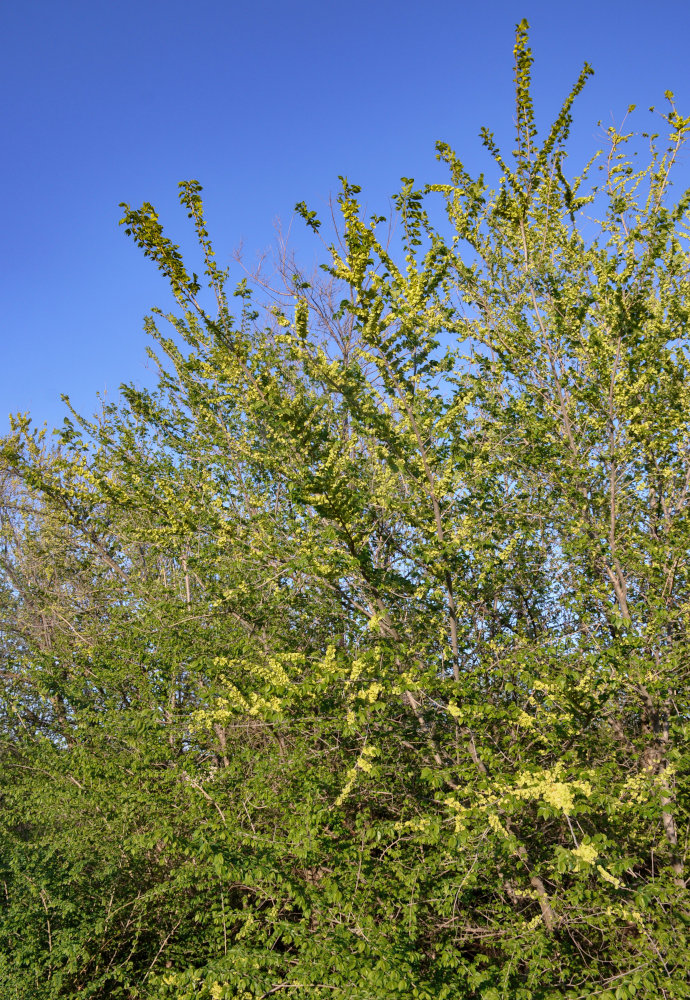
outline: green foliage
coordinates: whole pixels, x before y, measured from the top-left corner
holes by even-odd
[[[196,181],[179,186],[198,239],[205,278],[189,270],[149,204],[123,212],[124,229],[167,276],[179,311],[147,320],[162,375],[155,394],[123,386],[123,400],[90,422],[72,413],[53,449],[20,417],[3,446],[0,604],[4,689],[0,719],[0,971],[8,1000],[91,997],[160,1000],[339,996],[412,1000],[690,997],[686,973],[690,911],[687,886],[689,541],[688,196],[671,199],[670,177],[690,126],[670,102],[665,146],[654,135],[646,167],[636,165],[637,136],[611,127],[606,150],[572,178],[564,170],[572,106],[590,71],[587,66],[541,142],[530,94],[531,55],[524,21],[515,35],[516,149],[510,159],[487,130],[481,135],[498,173],[494,186],[471,176],[448,145],[437,146],[450,181],[421,187],[406,177],[394,202],[398,243],[383,237],[385,218],[364,216],[358,187],[341,178],[340,223],[316,277],[283,260],[284,286],[262,295],[260,281],[244,280],[228,295],[229,271],[217,267]],[[302,202],[296,211],[320,240],[323,226]]]

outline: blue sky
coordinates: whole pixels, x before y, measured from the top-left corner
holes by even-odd
[[[322,209],[341,174],[363,186],[369,208],[384,211],[403,174],[424,182],[442,177],[433,157],[435,140],[448,140],[472,169],[487,165],[477,133],[484,123],[509,142],[512,135],[512,48],[516,21],[529,19],[534,57],[534,93],[539,120],[547,126],[586,59],[596,70],[577,106],[572,159],[596,149],[599,120],[621,119],[629,103],[663,105],[663,90],[675,90],[679,112],[690,114],[690,71],[687,60],[690,8],[686,0],[659,0],[655,3],[585,0],[576,4],[542,0],[466,2],[462,0],[352,0],[348,2],[179,0],[7,0],[0,13],[3,226],[0,237],[0,434],[8,427],[7,413],[28,410],[37,423],[59,424],[64,411],[59,394],[68,393],[79,410],[93,412],[99,391],[114,399],[120,382],[150,383],[142,321],[150,307],[171,305],[164,282],[119,229],[119,202],[153,202],[174,239],[186,245],[186,219],[177,202],[177,182],[196,177],[204,186],[208,219],[222,263],[242,241],[248,262],[272,244],[276,219],[288,226],[297,200]],[[303,257],[313,252],[301,232],[295,243]],[[641,110],[639,127],[650,124]]]

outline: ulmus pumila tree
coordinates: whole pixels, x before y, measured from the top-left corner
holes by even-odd
[[[690,126],[670,102],[644,167],[635,165],[636,135],[610,128],[607,147],[574,178],[565,171],[572,106],[590,71],[585,67],[552,127],[539,139],[530,93],[531,59],[524,22],[515,35],[516,151],[506,157],[487,130],[481,136],[496,169],[496,184],[471,176],[448,145],[438,144],[449,182],[418,187],[406,178],[394,204],[399,242],[383,239],[384,218],[364,216],[357,187],[343,180],[338,206],[341,224],[315,278],[286,259],[282,299],[243,279],[230,297],[206,227],[198,182],[179,185],[203,257],[203,277],[191,272],[150,205],[123,209],[125,230],[169,279],[178,311],[148,321],[162,372],[156,394],[123,387],[123,401],[92,422],[73,417],[51,454],[20,420],[4,449],[8,502],[3,603],[10,685],[3,716],[3,818],[5,906],[0,927],[13,996],[197,998],[348,995],[353,998],[679,998],[690,995],[684,968],[688,947],[688,524],[690,379],[688,369],[688,198],[672,198],[671,175]],[[323,226],[302,202],[296,211],[320,239]]]

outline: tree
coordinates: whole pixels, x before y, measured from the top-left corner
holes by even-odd
[[[289,307],[240,281],[237,318],[209,237],[197,182],[179,186],[203,256],[203,280],[190,271],[150,205],[123,209],[125,230],[167,276],[178,305],[168,337],[150,320],[162,372],[157,394],[123,388],[123,402],[92,422],[72,417],[51,455],[21,422],[4,447],[5,464],[27,509],[7,522],[17,540],[5,560],[10,689],[3,723],[5,880],[4,947],[20,958],[8,979],[16,997],[260,998],[284,990],[305,998],[345,992],[356,998],[689,996],[684,970],[690,913],[685,864],[688,812],[688,302],[687,195],[671,200],[670,177],[690,125],[668,101],[666,146],[651,137],[647,167],[634,167],[635,135],[610,128],[607,151],[569,180],[564,169],[572,106],[590,71],[586,66],[551,129],[539,142],[530,93],[531,56],[524,22],[515,35],[516,153],[505,158],[488,130],[481,135],[498,173],[496,186],[470,176],[449,146],[437,146],[450,182],[419,188],[408,178],[394,202],[400,245],[379,238],[383,217],[364,218],[357,187],[343,180],[338,206],[342,222],[316,279],[285,259]],[[427,205],[441,197],[448,224],[435,227]],[[302,202],[296,210],[319,237],[321,220]],[[54,624],[48,649],[35,623],[37,614]]]

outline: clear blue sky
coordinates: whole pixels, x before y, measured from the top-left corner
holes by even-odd
[[[347,3],[309,0],[187,0],[6,0],[0,13],[3,226],[0,241],[0,433],[6,429],[8,412],[29,410],[37,423],[57,424],[64,413],[59,394],[68,392],[79,410],[94,411],[99,390],[114,398],[121,381],[148,382],[142,317],[154,305],[170,305],[164,282],[118,228],[119,202],[153,201],[175,240],[185,242],[185,218],[177,203],[177,181],[196,177],[204,186],[210,226],[222,262],[241,241],[249,258],[272,243],[274,219],[289,223],[296,200],[321,208],[343,174],[364,187],[370,209],[384,210],[402,174],[424,181],[439,178],[433,142],[444,138],[477,170],[486,164],[476,133],[484,123],[506,138],[512,135],[512,49],[515,23],[526,16],[531,26],[537,113],[546,126],[586,59],[597,72],[578,102],[574,140],[583,155],[596,147],[597,120],[620,119],[629,103],[663,105],[663,90],[674,89],[681,113],[690,113],[690,4],[685,0],[587,0],[571,4],[550,0],[454,0],[351,0]]]

